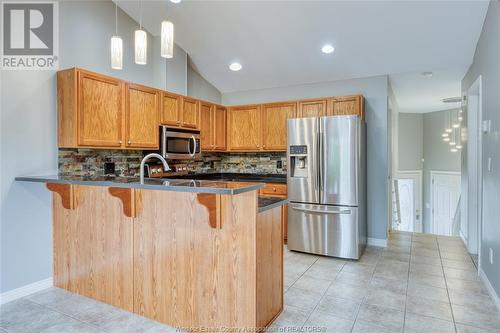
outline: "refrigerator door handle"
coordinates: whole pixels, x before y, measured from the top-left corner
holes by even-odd
[[[319,189],[320,193],[320,197],[319,199],[321,203],[321,191],[323,190],[322,177],[322,152],[321,137],[322,133],[319,131],[317,134],[317,150],[318,148],[317,157],[318,157],[317,164],[318,168],[317,173],[318,173],[317,180],[318,184],[317,188]]]
[[[307,213],[326,214],[351,214],[351,210],[349,209],[329,210],[330,211],[320,210],[310,209],[306,208],[292,207],[292,209],[303,212]]]

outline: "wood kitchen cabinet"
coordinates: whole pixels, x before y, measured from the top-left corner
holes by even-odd
[[[294,118],[296,114],[296,108],[297,104],[294,102],[290,103],[282,103],[264,104],[262,107],[261,122],[262,120],[262,146],[263,150],[275,151],[278,150],[287,150],[287,120],[290,118]]]
[[[58,139],[59,147],[96,147],[117,148],[122,146],[123,140],[123,129],[124,85],[120,80],[95,73],[74,68],[58,72],[57,81],[58,107]]]
[[[212,104],[204,102],[200,102],[200,126],[201,146],[202,150],[214,150],[215,146],[214,139],[215,134],[214,133],[214,128],[215,108]]]
[[[187,97],[182,97],[181,120],[181,125],[182,127],[199,129],[199,102],[195,99]]]
[[[256,151],[261,149],[261,133],[260,129],[261,119],[260,105],[251,105],[247,106],[229,107],[228,120],[228,136],[229,150],[240,151]]]
[[[148,87],[126,83],[118,79],[76,68],[67,69],[57,73],[58,107],[58,146],[65,148],[76,148],[80,147],[93,148],[153,149],[158,148],[158,131],[159,91]]]
[[[127,87],[125,121],[125,143],[126,147],[159,149],[159,138],[158,114],[159,106],[159,92],[154,89],[139,85],[129,84]]]
[[[201,143],[202,150],[217,151],[222,151],[226,150],[226,108],[206,102],[200,102],[200,121]]]
[[[298,118],[309,117],[319,117],[327,115],[327,99],[320,99],[318,100],[304,100],[298,101],[298,111],[297,116]]]
[[[162,125],[172,126],[176,126],[176,127],[181,125],[181,97],[182,96],[166,92],[162,92],[162,109],[160,115],[160,121]]]
[[[225,151],[227,148],[227,110],[224,106],[216,105],[214,109],[214,126],[213,130],[214,134],[214,138],[215,150],[220,151]]]
[[[356,115],[363,119],[364,119],[364,103],[363,96],[359,95],[354,96],[336,97],[329,100],[328,109],[328,116],[341,115]]]
[[[287,198],[287,185],[279,183],[266,183],[264,187],[259,190],[259,195],[266,196],[283,198]],[[283,241],[286,245],[287,241],[287,236],[288,214],[288,205],[283,205],[281,208],[281,216],[283,228]]]

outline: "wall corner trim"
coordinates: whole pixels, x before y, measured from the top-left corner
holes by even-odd
[[[370,236],[367,240],[367,245],[370,246],[383,247],[387,247],[387,239],[370,238]]]
[[[0,294],[0,305],[7,303],[43,290],[49,288],[53,286],[53,278],[51,277],[46,279],[35,282]]]
[[[480,278],[486,287],[487,290],[498,310],[499,312],[500,310],[500,298],[499,296],[494,289],[485,273],[482,269],[481,270],[480,268],[479,273]]]

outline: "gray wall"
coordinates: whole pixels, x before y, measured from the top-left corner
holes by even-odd
[[[478,77],[482,74],[482,101],[483,119],[491,121],[491,133],[483,136],[483,222],[481,252],[481,262],[482,268],[496,292],[500,296],[500,271],[499,267],[500,245],[500,223],[498,222],[500,214],[499,196],[500,190],[500,96],[500,49],[499,45],[500,35],[500,3],[491,1],[481,36],[479,40],[473,62],[462,82],[462,91],[466,91]],[[490,247],[493,251],[495,260],[493,265],[489,263],[488,255]],[[488,171],[486,167],[488,158],[492,158],[492,171]]]
[[[228,93],[222,95],[222,102],[226,105],[231,105],[291,100],[296,99],[359,94],[364,95],[367,126],[367,132],[368,208],[368,237],[380,239],[387,239],[389,196],[388,188],[389,166],[390,160],[388,154],[388,76],[378,76],[369,78],[308,84],[277,88]]]
[[[189,96],[190,96],[215,103],[221,104],[222,98],[221,92],[198,73],[192,66],[188,65],[187,70],[187,80],[188,88],[187,92]]]
[[[423,173],[423,231],[427,233],[430,232],[431,214],[430,204],[431,194],[430,171],[451,171],[460,172],[461,167],[460,156],[460,152],[452,153],[448,144],[443,141],[441,135],[443,131],[446,117],[449,115],[450,111],[440,111],[436,112],[423,114],[423,158],[424,156]]]
[[[1,78],[1,192],[1,280],[0,293],[53,276],[52,275],[51,203],[49,191],[39,184],[21,183],[13,181],[16,175],[57,172],[56,111],[56,88],[55,71],[1,71]],[[148,65],[142,66],[133,64],[133,32],[138,24],[119,9],[119,31],[124,43],[124,69],[120,71],[112,70],[110,66],[109,41],[114,32],[114,6],[111,1],[72,1],[60,3],[60,69],[76,66],[111,75],[135,82],[157,87],[169,89],[169,84],[180,92],[186,92],[186,69],[168,71],[169,63],[165,63],[157,52],[152,52],[155,46],[151,35],[149,35]],[[186,56],[176,47],[176,56],[180,54],[177,60],[172,60],[176,68],[182,67],[182,63],[187,64]],[[180,82],[179,88],[172,84]],[[167,69],[167,80],[163,78]]]
[[[423,126],[423,114],[403,113],[399,113],[398,136],[399,139],[398,144],[398,166],[399,170],[422,170],[422,159],[424,155],[423,142],[423,135],[424,131]]]

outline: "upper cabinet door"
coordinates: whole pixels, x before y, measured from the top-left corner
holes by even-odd
[[[200,102],[200,124],[201,146],[202,150],[213,150],[215,146],[214,141],[214,106],[208,103]]]
[[[229,110],[229,118],[228,135],[230,150],[261,150],[260,137],[260,105],[253,105],[251,106],[242,106],[231,108]]]
[[[214,117],[214,142],[216,150],[226,150],[227,148],[226,140],[227,134],[226,128],[227,120],[227,111],[225,107],[219,106],[215,106]]]
[[[305,100],[298,102],[298,118],[309,117],[319,117],[327,115],[327,100]]]
[[[160,118],[161,124],[165,125],[176,126],[180,126],[181,121],[180,117],[181,97],[177,95],[164,92],[162,94],[162,107],[161,114]]]
[[[296,117],[296,102],[291,103],[267,104],[262,106],[262,146],[264,150],[286,150],[287,146],[287,119]]]
[[[159,149],[159,131],[158,120],[159,98],[159,92],[154,89],[137,85],[129,84],[127,91],[125,127],[126,131],[125,141],[125,146],[131,148],[150,148]]]
[[[329,110],[328,111],[328,115],[356,115],[363,119],[364,119],[364,115],[363,96],[359,95],[357,96],[338,97],[330,100]]]
[[[198,106],[199,104],[197,100],[187,97],[182,97],[182,109],[181,126],[191,128],[199,128],[199,110]]]
[[[79,91],[78,102],[78,145],[85,146],[110,147],[118,147],[122,146],[122,122],[124,86],[120,80],[82,71],[78,71],[78,78]]]

